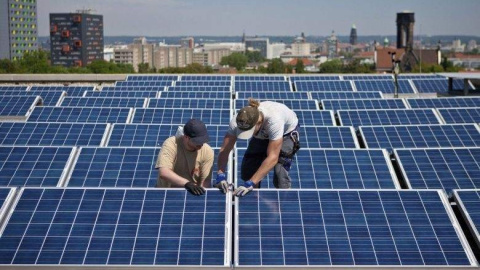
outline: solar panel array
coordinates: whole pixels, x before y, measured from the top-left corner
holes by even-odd
[[[444,79],[413,79],[412,81],[414,84],[416,88],[419,93],[427,93],[436,92],[443,93],[448,92],[448,80]],[[452,90],[462,90],[464,89],[463,80],[453,80]],[[472,89],[470,85],[467,88]]]
[[[41,102],[41,98],[37,96],[0,96],[0,103],[2,106],[0,109],[0,117],[26,117],[32,110],[37,103]]]
[[[471,232],[474,237],[476,243],[480,245],[480,232],[479,234],[480,226],[480,213],[479,209],[480,197],[480,190],[454,190],[454,196],[455,200],[459,206],[459,208],[463,216],[464,217]]]
[[[24,266],[119,268],[127,267],[212,268],[337,267],[465,267],[478,266],[468,240],[471,232],[462,229],[448,202],[449,198],[439,188],[452,195],[452,190],[477,188],[480,172],[479,98],[410,99],[413,93],[445,93],[442,87],[418,87],[426,80],[444,85],[447,80],[435,74],[403,75],[399,81],[399,93],[409,99],[387,99],[394,91],[393,77],[389,75],[209,75],[150,75],[132,75],[112,86],[72,86],[0,87],[0,97],[14,95],[25,97],[38,95],[45,98],[43,106],[37,105],[25,122],[0,122],[0,205],[6,200],[7,209],[0,210],[0,268]],[[192,117],[205,121],[216,158],[235,110],[246,105],[249,97],[284,103],[295,111],[298,117],[301,148],[294,158],[290,172],[292,190],[275,190],[272,171],[261,181],[261,188],[236,201],[234,209],[231,193],[225,195],[215,189],[207,189],[206,195],[197,197],[182,189],[154,189],[159,175],[155,165],[162,143]],[[241,184],[242,160],[248,145],[248,140],[238,140],[227,170],[229,181],[236,185]],[[474,215],[477,211],[460,206],[464,217]]]

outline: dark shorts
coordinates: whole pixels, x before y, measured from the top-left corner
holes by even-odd
[[[241,166],[241,176],[242,180],[247,181],[251,179],[267,156],[267,151],[269,140],[265,140],[253,138],[249,142],[248,147],[244,155]],[[277,163],[274,168],[274,174],[273,183],[276,188],[287,189],[291,187],[291,179],[288,172],[281,163],[281,159],[284,157],[279,157],[280,163]],[[288,136],[283,137],[283,142],[281,151],[287,153],[291,152],[294,146],[294,141]]]

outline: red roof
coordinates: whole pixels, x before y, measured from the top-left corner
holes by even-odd
[[[305,66],[309,66],[313,65],[313,62],[308,59],[304,58],[301,59],[304,65]],[[287,64],[294,66],[297,64],[298,59],[296,58],[292,60]]]

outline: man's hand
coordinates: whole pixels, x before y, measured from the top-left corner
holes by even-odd
[[[192,182],[189,182],[184,185],[185,189],[189,191],[192,194],[196,196],[197,196],[205,194],[205,190],[204,188],[199,186]]]
[[[216,179],[214,183],[214,187],[216,187],[220,189],[224,194],[228,192],[228,184],[226,180],[226,176],[225,173],[218,173]]]
[[[255,185],[253,181],[251,180],[247,180],[249,181],[245,181],[243,185],[236,188],[234,192],[234,195],[238,197],[242,197],[249,193],[251,191],[252,191]]]

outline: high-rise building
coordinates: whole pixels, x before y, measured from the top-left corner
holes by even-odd
[[[357,43],[357,31],[356,26],[357,25],[353,24],[351,29],[350,38],[350,44],[352,45],[356,45]]]
[[[246,38],[245,41],[245,47],[246,51],[259,51],[264,58],[268,58],[269,54],[269,39],[267,38]]]
[[[328,58],[331,59],[337,57],[338,47],[338,40],[336,36],[334,31],[333,30],[331,35],[327,40],[327,44]]]
[[[5,59],[16,60],[21,58],[25,52],[38,50],[37,16],[37,0],[0,0],[0,59]]]
[[[86,66],[96,60],[103,60],[104,35],[103,26],[103,16],[99,15],[89,14],[88,10],[72,13],[60,13],[50,14],[50,28],[51,50],[51,57],[52,65],[59,65],[67,67],[75,66],[82,67]]]
[[[414,24],[415,22],[414,13],[410,11],[402,11],[404,12],[397,13],[397,17],[396,21],[397,25],[397,49],[403,48],[407,48],[412,49],[414,41]]]

